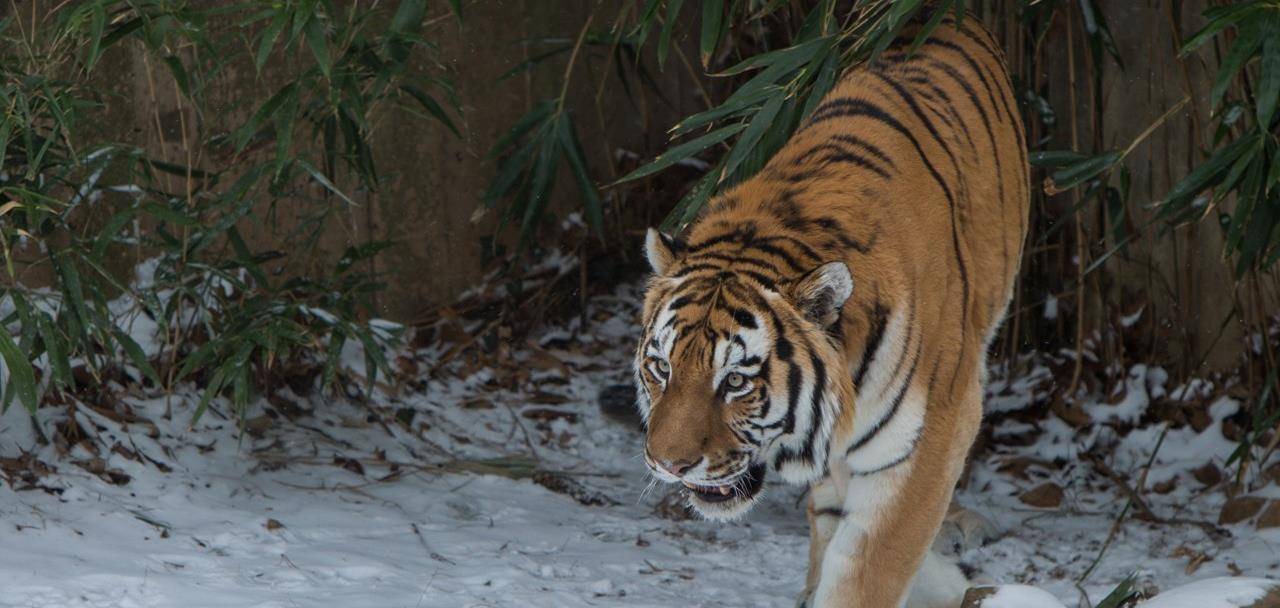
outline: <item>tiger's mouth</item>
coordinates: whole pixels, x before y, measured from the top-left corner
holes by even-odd
[[[688,482],[682,482],[698,507],[698,501],[711,505],[719,505],[733,501],[751,501],[759,493],[763,486],[766,468],[763,463],[751,464],[745,471],[722,485],[710,486],[699,485]]]

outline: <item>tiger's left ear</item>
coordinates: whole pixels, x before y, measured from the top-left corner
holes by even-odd
[[[679,245],[673,238],[653,228],[649,228],[646,236],[645,251],[648,262],[656,275],[665,276],[667,271],[674,263],[676,259]]]
[[[840,311],[851,294],[853,287],[852,276],[845,263],[837,261],[823,264],[808,273],[794,283],[791,290],[793,301],[805,316],[825,329],[830,327],[838,320]]]

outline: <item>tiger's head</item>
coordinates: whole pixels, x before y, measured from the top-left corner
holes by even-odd
[[[779,249],[760,245],[757,238],[739,233],[682,244],[652,229],[646,238],[646,255],[654,273],[646,294],[642,334],[634,363],[640,411],[647,428],[645,460],[652,473],[662,481],[684,483],[692,508],[709,519],[732,519],[750,510],[760,493],[766,471],[773,470],[789,483],[809,483],[824,474],[832,427],[842,395],[851,394],[849,375],[840,369],[840,346],[833,336],[854,284],[845,262],[814,262],[806,271],[768,273],[790,260],[769,260],[766,254]]]

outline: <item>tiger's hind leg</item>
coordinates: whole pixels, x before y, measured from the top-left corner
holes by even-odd
[[[912,583],[906,603],[906,608],[958,608],[970,582],[953,560],[930,549],[926,555]]]
[[[952,504],[932,547],[933,551],[943,556],[957,557],[969,550],[983,546],[1001,537],[1001,531],[993,521],[978,512],[961,506],[953,500]]]

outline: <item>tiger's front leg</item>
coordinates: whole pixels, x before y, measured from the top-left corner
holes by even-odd
[[[926,410],[913,447],[897,457],[887,448],[877,456],[865,452],[849,457],[849,471],[843,494],[842,515],[823,552],[819,580],[811,605],[815,608],[958,608],[967,583],[957,567],[929,550],[949,507],[952,492],[980,416],[980,393],[974,380],[970,389],[954,397],[907,398],[903,408],[917,407]]]
[[[811,485],[806,510],[810,528],[809,562],[805,586],[796,603],[797,608],[812,608],[813,592],[817,589],[823,557],[827,546],[843,514],[843,497],[830,477],[826,477]]]

